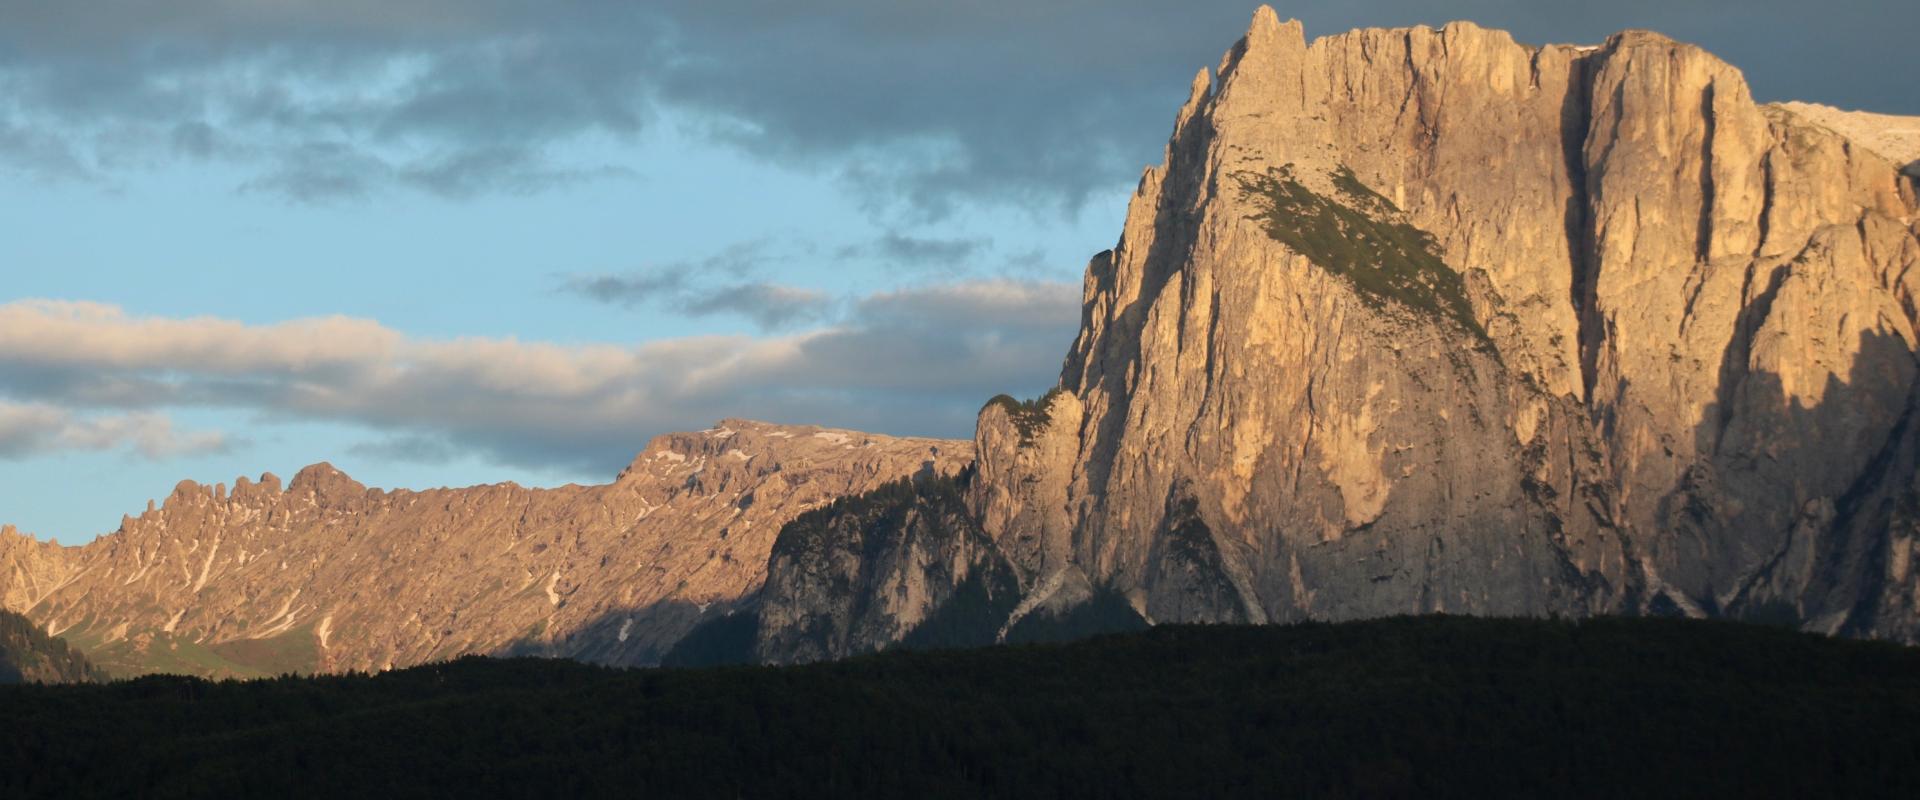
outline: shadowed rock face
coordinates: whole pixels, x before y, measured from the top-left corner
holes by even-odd
[[[658,437],[611,485],[529,489],[510,484],[415,492],[368,489],[327,464],[305,468],[284,488],[272,474],[228,488],[183,482],[167,500],[84,547],[60,548],[6,532],[0,535],[0,600],[77,644],[118,674],[160,671],[229,675],[382,669],[473,653],[536,653],[622,664],[649,664],[705,615],[716,615],[761,586],[775,536],[782,525],[807,509],[917,473],[950,474],[972,459],[968,443],[727,420],[711,430]]]
[[[91,664],[85,656],[59,638],[49,636],[28,618],[0,608],[0,686],[16,683],[73,683],[103,680],[106,675]]]
[[[1161,164],[1144,173],[1116,248],[1093,257],[1086,274],[1082,331],[1067,356],[1059,390],[1031,406],[995,401],[980,413],[977,476],[966,492],[979,525],[1017,570],[1027,595],[1012,615],[1069,608],[1098,592],[1117,592],[1150,621],[1285,621],[1431,612],[1486,614],[1686,613],[1786,620],[1815,630],[1916,639],[1920,588],[1911,565],[1920,515],[1915,487],[1914,288],[1920,277],[1920,215],[1903,164],[1787,107],[1756,106],[1739,71],[1700,49],[1647,32],[1627,31],[1596,47],[1527,46],[1475,25],[1353,32],[1312,41],[1264,7],[1216,70],[1197,75]]]
[[[774,547],[765,588],[758,600],[756,648],[741,659],[777,663],[820,660],[879,650],[896,643],[924,647],[980,645],[994,641],[1021,594],[1016,574],[974,521],[955,479],[935,478],[900,483],[805,514],[783,528]]]

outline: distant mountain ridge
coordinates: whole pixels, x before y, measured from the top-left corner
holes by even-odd
[[[1910,176],[1920,177],[1920,117],[1889,115],[1858,111],[1848,111],[1824,105],[1789,101],[1776,106],[1809,122],[1829,128],[1852,142],[1871,150],[1898,165],[1904,165],[1903,171]]]
[[[707,431],[659,436],[609,485],[530,489],[511,484],[419,491],[370,490],[326,463],[305,468],[283,487],[275,475],[210,487],[183,481],[161,505],[124,519],[119,530],[80,547],[59,547],[0,530],[0,602],[78,644],[117,675],[162,672],[218,676],[385,669],[472,654],[556,655],[612,664],[651,664],[688,628],[759,588],[778,528],[801,511],[917,473],[949,474],[971,460],[971,444],[730,419]]]

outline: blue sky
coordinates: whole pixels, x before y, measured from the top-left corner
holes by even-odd
[[[1195,67],[1213,64],[1250,18],[1252,3],[589,2],[245,3],[211,0],[46,3],[0,0],[0,520],[73,544],[107,531],[185,478],[211,483],[328,460],[370,485],[420,487],[511,480],[537,485],[606,480],[653,435],[736,415],[912,434],[968,436],[973,412],[993,393],[1037,394],[1051,384],[1077,321],[1080,270],[1089,255],[1112,244],[1139,168],[1154,161]],[[1920,22],[1914,3],[1665,2],[1316,2],[1280,6],[1317,36],[1359,25],[1407,25],[1468,17],[1531,41],[1598,41],[1621,27],[1651,27],[1706,46],[1746,70],[1758,96],[1920,115],[1905,38]]]

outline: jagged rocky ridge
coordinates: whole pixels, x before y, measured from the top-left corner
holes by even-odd
[[[1755,104],[1739,71],[1699,48],[1644,31],[1626,31],[1597,46],[1527,46],[1475,25],[1359,31],[1309,41],[1265,7],[1217,68],[1197,75],[1161,164],[1143,175],[1118,244],[1087,266],[1082,331],[1067,356],[1058,389],[1035,403],[990,402],[979,416],[976,473],[965,488],[970,525],[950,521],[944,547],[912,535],[910,548],[956,565],[1005,561],[1022,597],[993,628],[1003,637],[1030,614],[1063,615],[1107,597],[1147,622],[1274,622],[1432,612],[1509,615],[1655,613],[1764,619],[1837,634],[1920,640],[1916,468],[1914,295],[1920,240],[1910,153],[1860,132],[1859,118],[1810,115],[1804,107]],[[752,649],[760,660],[802,660],[871,650],[908,635],[953,588],[885,578],[847,585],[846,579],[902,557],[883,547],[834,568],[830,593],[813,563],[775,560]],[[793,647],[792,630],[849,628],[851,608],[892,614],[884,635]],[[860,554],[877,539],[870,508],[845,524],[839,553]],[[896,517],[926,499],[892,497]],[[925,579],[965,579],[957,567]]]
[[[777,530],[802,511],[915,474],[951,474],[972,459],[968,442],[903,438],[729,419],[710,430],[657,437],[612,484],[536,490],[509,484],[423,491],[369,489],[328,465],[309,466],[284,486],[271,474],[225,487],[182,482],[166,500],[83,547],[63,547],[0,530],[0,605],[79,645],[116,675],[164,672],[247,677],[293,671],[379,670],[472,654],[538,654],[625,665],[651,664],[692,625],[723,613],[762,584]]]

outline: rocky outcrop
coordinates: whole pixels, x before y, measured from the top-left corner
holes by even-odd
[[[82,547],[61,548],[0,532],[0,598],[47,630],[79,644],[117,674],[162,671],[217,675],[385,669],[473,653],[543,654],[620,664],[651,664],[688,629],[760,589],[779,527],[808,509],[919,473],[950,474],[972,459],[968,443],[727,420],[710,430],[657,437],[611,485],[531,489],[509,484],[414,492],[368,489],[328,464],[308,466],[284,486],[271,474],[225,487],[182,482],[162,505],[125,519],[119,530]]]
[[[64,548],[53,542],[43,542],[21,533],[12,525],[0,525],[0,609],[22,609],[32,604],[33,600],[53,592],[75,573],[72,565],[76,551],[72,548]]]
[[[1739,71],[1702,50],[1649,32],[1626,31],[1597,46],[1528,46],[1465,22],[1434,29],[1362,30],[1312,41],[1264,7],[1217,68],[1197,74],[1161,164],[1143,174],[1118,243],[1087,266],[1082,324],[1057,390],[1034,402],[993,401],[981,412],[969,507],[1018,575],[1026,597],[1012,616],[1118,595],[1149,621],[1270,622],[1432,612],[1508,615],[1654,613],[1762,618],[1829,632],[1920,639],[1916,543],[1915,308],[1920,218],[1904,161],[1797,107],[1756,105]]]
[[[782,530],[773,551],[766,588],[756,607],[758,616],[753,660],[769,663],[823,660],[876,651],[898,643],[912,648],[992,644],[1021,595],[1016,573],[974,522],[959,490],[964,477],[905,481],[804,514]]]

